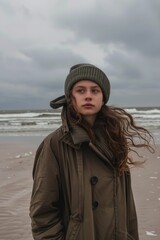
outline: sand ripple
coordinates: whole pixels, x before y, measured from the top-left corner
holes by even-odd
[[[1,187],[0,202],[0,223],[1,221],[0,228],[0,239],[3,240],[13,240],[11,239],[17,240],[21,239],[22,240],[30,240],[32,239],[31,235],[30,226],[30,220],[28,216],[29,213],[28,208],[30,199],[31,185],[32,184],[31,179],[26,178],[22,178],[17,181],[9,182],[7,185],[7,183]]]

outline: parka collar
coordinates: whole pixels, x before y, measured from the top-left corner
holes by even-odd
[[[67,120],[67,110],[65,106],[64,106],[62,110],[61,116],[62,122],[62,127],[63,135],[61,139],[64,142],[72,147],[76,149],[80,149],[82,143],[87,142],[94,152],[99,155],[99,157],[109,164],[112,168],[113,170],[113,166],[106,155],[104,154],[102,150],[100,150],[97,144],[95,145],[91,142],[89,137],[86,131],[81,127],[77,125],[75,125],[69,126]],[[104,147],[106,148],[108,146],[104,145],[103,144],[103,149]],[[107,151],[108,147],[106,150]]]
[[[90,141],[89,137],[87,133],[84,129],[77,125],[72,124],[71,126],[68,125],[67,116],[67,110],[65,105],[62,110],[61,116],[62,122],[62,129],[64,134],[63,135],[62,140],[71,146],[75,148],[80,148],[81,144],[84,142],[88,142]]]
[[[80,149],[82,143],[87,142],[88,142],[90,146],[100,157],[106,161],[113,167],[111,163],[108,159],[108,158],[113,160],[113,157],[108,148],[108,147],[103,140],[101,142],[101,137],[98,137],[99,133],[98,134],[99,130],[96,135],[98,138],[95,145],[92,144],[88,135],[86,131],[81,127],[77,125],[73,124],[68,125],[67,110],[67,104],[65,104],[62,109],[61,115],[62,123],[62,128],[63,134],[61,138],[62,141],[69,145],[73,148],[78,149]],[[54,109],[56,105],[58,107],[61,101],[63,102],[65,98],[63,96],[62,98],[58,98],[52,101],[51,104]]]
[[[89,142],[90,140],[88,135],[86,131],[82,128],[76,125],[72,126],[71,134],[74,144],[80,144],[84,142]]]
[[[84,129],[79,126],[75,125],[70,126],[68,125],[67,112],[67,100],[65,96],[65,95],[62,96],[55,99],[50,102],[50,106],[54,109],[56,109],[63,106],[61,114],[62,124],[62,128],[64,133],[66,134],[70,133],[71,135],[72,141],[73,139],[73,144],[78,145],[84,142],[89,141],[89,137],[87,133]]]

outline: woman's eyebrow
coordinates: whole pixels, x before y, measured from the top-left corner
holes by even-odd
[[[80,88],[78,87],[85,88],[85,86],[77,85],[79,86],[75,86],[75,88]]]
[[[87,88],[87,86],[79,85],[77,86],[74,87],[76,88],[80,88],[78,87],[83,88]],[[89,86],[92,88],[101,88],[98,86]]]
[[[91,88],[101,88],[98,86],[91,86]]]

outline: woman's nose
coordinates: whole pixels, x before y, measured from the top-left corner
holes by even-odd
[[[91,99],[92,97],[91,91],[89,90],[87,90],[86,93],[85,98],[86,98],[89,99],[87,98]]]

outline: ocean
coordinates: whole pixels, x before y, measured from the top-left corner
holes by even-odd
[[[61,110],[60,109],[56,110],[34,110],[18,111],[20,110],[14,111],[0,111],[0,135],[1,139],[6,136],[39,136],[44,137],[53,131],[61,125]],[[125,110],[131,114],[134,118],[137,124],[146,128],[153,133],[156,142],[160,143],[160,107],[137,107],[135,108],[125,108]]]

